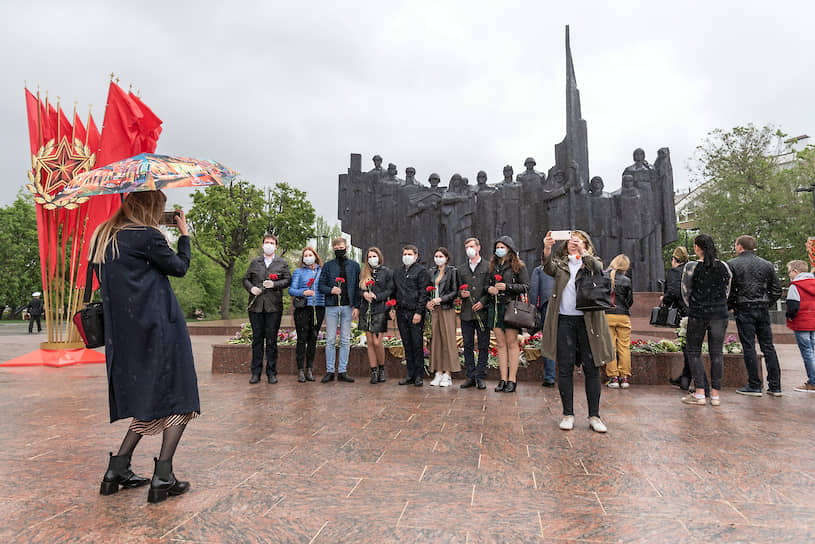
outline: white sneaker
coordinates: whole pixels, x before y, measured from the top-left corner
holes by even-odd
[[[440,383],[442,379],[442,373],[438,372],[436,372],[434,378],[430,383],[431,386],[438,386]]]
[[[446,373],[442,376],[442,378],[439,384],[440,387],[448,387],[452,385],[452,380],[450,375]]]
[[[574,425],[574,418],[573,414],[568,416],[564,416],[559,425],[559,428],[563,430],[572,430]]]
[[[592,430],[599,433],[607,433],[607,428],[604,424],[599,417],[589,417],[589,424]]]

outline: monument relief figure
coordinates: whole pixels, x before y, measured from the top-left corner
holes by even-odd
[[[501,205],[500,210],[497,216],[497,235],[518,236],[521,227],[519,210],[521,202],[522,184],[513,180],[513,169],[511,165],[506,165],[503,170],[504,178],[502,182],[497,186],[501,196],[500,199]]]
[[[528,157],[524,162],[526,170],[517,176],[517,180],[521,185],[521,191],[520,206],[518,211],[520,230],[513,233],[508,233],[516,242],[519,249],[519,254],[523,260],[528,255],[540,250],[545,232],[541,232],[541,223],[540,219],[543,187],[545,176],[542,172],[538,172],[534,169],[536,162],[534,158]]]
[[[473,234],[482,241],[485,246],[489,246],[498,236],[497,231],[497,216],[500,205],[500,194],[496,188],[487,184],[488,178],[486,172],[482,170],[477,173],[476,198],[476,209],[474,217],[472,221],[473,225]]]
[[[658,157],[654,165],[654,169],[656,172],[656,180],[655,191],[661,201],[660,212],[662,231],[662,244],[666,245],[677,241],[677,230],[675,226],[677,222],[674,200],[674,192],[673,173],[669,148],[663,147],[658,150]]]

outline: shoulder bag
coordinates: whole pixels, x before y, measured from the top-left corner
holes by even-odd
[[[583,273],[575,282],[576,292],[576,309],[582,311],[602,311],[614,308],[614,303],[612,297],[611,282],[610,278],[602,274],[602,271],[597,271],[595,266],[594,270],[588,274],[584,268]]]
[[[518,330],[525,329],[533,329],[536,324],[536,319],[537,309],[532,304],[528,303],[526,295],[523,295],[521,299],[512,300],[507,305],[503,320],[506,327],[513,328]]]
[[[95,348],[105,346],[104,327],[104,319],[102,303],[96,302],[91,304],[90,300],[93,289],[92,281],[94,270],[90,259],[87,264],[87,272],[83,302],[86,306],[74,314],[73,318],[73,322],[76,327],[83,342],[87,348]]]

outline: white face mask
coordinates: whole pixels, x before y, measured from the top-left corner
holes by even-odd
[[[441,266],[445,264],[447,260],[445,257],[434,257],[434,261],[436,265],[437,266]]]
[[[496,248],[495,250],[495,254],[498,258],[502,258],[506,256],[507,254],[507,249],[505,248]]]
[[[467,247],[466,249],[466,253],[467,257],[471,259],[474,258],[477,254],[477,250],[473,247]]]
[[[313,256],[304,256],[303,259],[303,263],[308,266],[309,266],[313,265],[315,261],[315,257]]]
[[[403,255],[402,257],[402,261],[404,265],[408,267],[412,265],[414,263],[415,257],[412,255]]]
[[[368,258],[368,263],[370,266],[376,268],[379,264],[379,260],[378,256],[373,256]]]
[[[272,243],[264,243],[262,247],[263,249],[264,254],[270,256],[274,254],[275,253],[276,245]]]

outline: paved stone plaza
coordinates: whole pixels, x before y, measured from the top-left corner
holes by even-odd
[[[796,346],[779,344],[784,397],[747,398],[725,389],[721,408],[683,406],[678,389],[667,386],[634,387],[626,391],[603,390],[601,413],[610,430],[607,435],[592,434],[585,420],[585,396],[578,386],[575,431],[559,431],[560,404],[557,390],[522,383],[515,395],[457,388],[398,387],[393,375],[385,385],[296,383],[294,376],[282,376],[279,385],[248,385],[248,376],[210,374],[210,346],[222,337],[193,336],[203,415],[189,426],[175,459],[176,475],[192,482],[191,492],[157,505],[146,504],[147,488],[124,490],[107,498],[98,494],[109,451],[117,448],[129,422],[108,423],[105,366],[0,368],[0,519],[0,542],[167,542],[300,542],[479,542],[567,543],[572,542],[714,543],[719,542],[815,542],[815,395],[791,391],[805,379]],[[34,350],[43,336],[22,334],[24,325],[0,326],[0,362]],[[150,476],[160,437],[146,437],[135,452],[133,465],[138,474]]]

